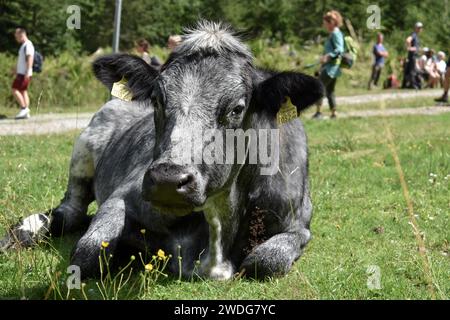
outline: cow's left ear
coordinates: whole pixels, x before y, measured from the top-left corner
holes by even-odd
[[[125,78],[127,82],[127,86],[132,93],[133,99],[141,101],[150,99],[154,80],[159,74],[157,70],[147,64],[144,60],[139,57],[127,54],[113,54],[98,58],[93,63],[93,71],[98,80],[111,90],[113,84]]]
[[[301,73],[291,72],[283,72],[273,74],[258,84],[255,89],[253,95],[258,109],[262,109],[271,115],[275,116],[280,109],[281,105],[285,102],[287,97],[289,97],[293,105],[296,106],[298,113],[305,109],[319,100],[324,94],[324,89],[322,83],[315,78]]]

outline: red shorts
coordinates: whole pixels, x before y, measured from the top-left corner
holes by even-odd
[[[28,87],[31,80],[31,76],[27,79],[29,80],[25,79],[25,76],[20,74],[17,74],[15,79],[12,85],[12,88],[20,91],[24,91],[27,90]]]

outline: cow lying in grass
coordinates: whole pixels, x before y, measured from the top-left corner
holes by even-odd
[[[82,278],[98,276],[101,242],[108,242],[107,252],[119,256],[145,250],[154,251],[161,249],[175,257],[182,255],[182,275],[192,275],[196,261],[200,260],[199,270],[203,276],[215,279],[228,279],[241,270],[253,278],[286,274],[311,238],[310,225],[312,207],[309,194],[307,140],[301,121],[296,117],[284,123],[277,123],[277,114],[287,98],[299,112],[322,97],[322,86],[316,79],[296,72],[270,72],[254,68],[252,53],[222,24],[202,22],[193,30],[187,31],[182,42],[158,72],[137,57],[125,54],[117,54],[99,58],[92,67],[97,78],[109,88],[124,78],[134,100],[129,102],[119,99],[110,100],[98,111],[75,143],[70,169],[67,191],[60,205],[47,213],[27,218],[2,241],[5,248],[16,243],[31,244],[39,231],[48,226],[52,237],[83,230],[84,234],[73,249],[71,264],[80,266]],[[218,135],[236,129],[261,131],[279,129],[277,138],[271,148],[279,150],[279,160],[272,174],[262,174],[263,164],[249,162],[249,146],[257,143],[247,136],[246,142],[245,162],[181,163],[175,159],[177,154],[185,153],[188,144],[193,158],[203,154]],[[88,205],[95,200],[99,208],[93,218],[87,215]],[[193,144],[187,142],[193,132],[203,132],[202,139]],[[168,264],[169,271],[178,272],[178,259],[172,259]],[[221,158],[216,150],[212,157]],[[142,228],[146,230],[145,238],[141,233]],[[226,146],[236,147],[236,142]]]

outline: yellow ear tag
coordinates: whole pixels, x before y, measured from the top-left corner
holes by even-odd
[[[111,91],[111,95],[125,101],[131,101],[132,99],[132,93],[128,88],[126,85],[128,81],[124,78],[123,78],[118,82],[114,83]]]
[[[286,101],[281,107],[277,114],[277,122],[279,125],[290,121],[294,119],[298,116],[297,113],[297,109],[292,103],[289,97],[286,97]]]

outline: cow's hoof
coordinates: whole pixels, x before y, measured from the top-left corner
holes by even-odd
[[[210,279],[217,280],[222,280],[222,281],[231,279],[233,275],[233,268],[230,262],[225,262],[220,264],[219,264],[212,267],[208,270],[207,274]]]
[[[80,240],[73,252],[71,258],[71,265],[79,266],[81,273],[81,279],[96,278],[101,274],[100,269],[100,265],[99,261],[101,254],[100,246],[94,247],[89,244],[84,243]]]
[[[239,270],[245,270],[244,275],[246,277],[258,280],[265,280],[271,277],[276,277],[284,275],[289,271],[291,265],[281,259],[273,259],[266,256],[262,256],[250,254],[242,263]]]
[[[65,205],[62,205],[54,209],[49,212],[51,214],[52,220],[50,227],[50,231],[51,235],[57,237],[61,236],[65,233],[69,233],[87,229],[92,218],[88,216]]]

